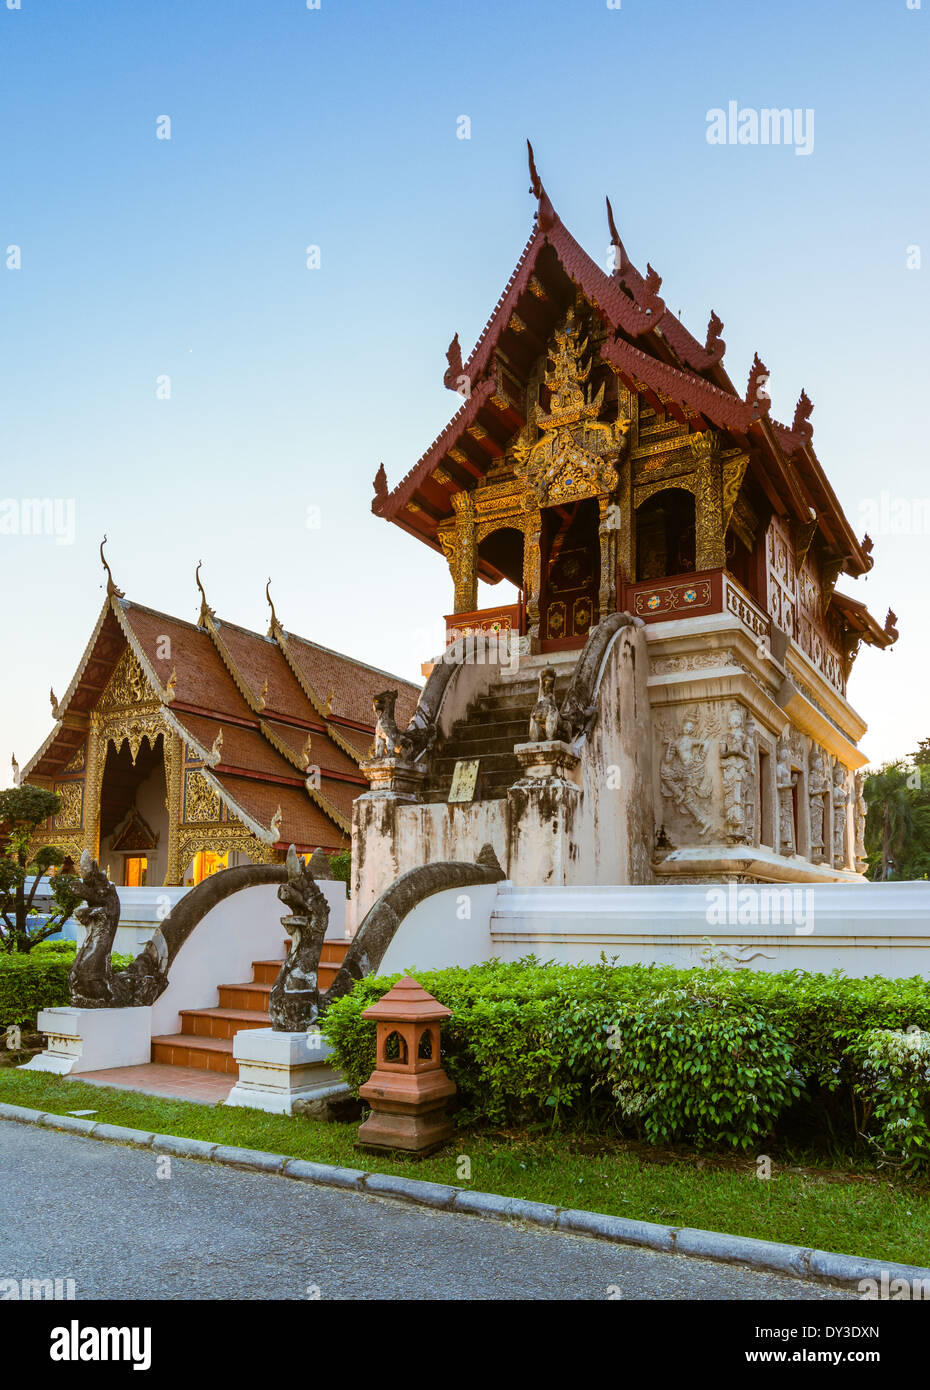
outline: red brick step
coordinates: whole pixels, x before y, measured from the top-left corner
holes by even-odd
[[[268,1010],[271,989],[284,960],[258,960],[252,962],[253,978],[251,982],[218,985],[219,1005],[211,1008],[180,1010],[181,1033],[152,1037],[151,1062],[215,1071],[235,1076],[239,1070],[233,1055],[233,1037],[243,1029],[267,1027],[271,1021]],[[345,956],[349,943],[343,939],[324,940],[318,974],[319,987],[324,990],[332,983]],[[285,951],[291,946],[289,940],[284,943]]]

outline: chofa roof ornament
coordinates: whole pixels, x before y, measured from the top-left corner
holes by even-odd
[[[195,571],[195,580],[201,596],[201,607],[197,625],[199,627],[207,626],[208,620],[213,621],[216,617],[215,611],[209,606],[204,588],[199,576],[199,573],[202,566],[202,560],[199,560]]]
[[[108,597],[122,598],[125,596],[123,591],[117,587],[113,578],[112,572],[104,554],[104,546],[107,542],[107,535],[105,534],[100,544],[99,552],[101,562],[107,574],[107,593]]]
[[[531,182],[529,191],[537,198],[538,205],[537,214],[537,223],[540,230],[544,232],[548,231],[556,223],[556,215],[552,204],[545,190],[536,168],[532,144],[527,138],[527,147]]]

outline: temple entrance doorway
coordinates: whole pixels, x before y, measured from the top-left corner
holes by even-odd
[[[549,507],[543,513],[543,533],[542,540],[543,576],[540,609],[540,635],[543,652],[582,647],[592,625],[598,621],[598,593],[600,566],[599,513],[597,499],[586,498],[571,504]]]
[[[636,582],[685,574],[695,570],[695,500],[692,492],[679,488],[670,488],[660,491],[639,507],[636,513]]]
[[[128,740],[124,740],[118,750],[110,741],[107,749],[100,795],[100,859],[113,883],[123,886],[143,886],[161,882],[164,873],[167,838],[166,782],[163,754],[163,736],[159,734],[153,748],[147,738],[143,739],[133,760]]]

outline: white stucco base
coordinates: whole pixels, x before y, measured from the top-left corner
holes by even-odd
[[[602,954],[618,965],[657,963],[686,968],[708,964],[708,954],[726,967],[782,971],[793,969],[827,973],[837,968],[849,976],[930,977],[930,883],[690,884],[526,888],[507,883],[467,890],[468,915],[462,916],[463,891],[449,890],[426,899],[403,921],[378,969],[381,974],[470,965],[492,958],[515,961],[527,955],[566,964],[597,963]]]
[[[341,1076],[327,1063],[332,1049],[318,1031],[296,1033],[276,1032],[268,1028],[239,1031],[233,1041],[233,1054],[239,1066],[239,1077],[225,1101],[225,1105],[249,1107],[276,1114],[293,1114],[296,1102],[305,1105],[344,1092],[346,1088]]]
[[[46,1051],[34,1057],[21,1068],[64,1075],[90,1072],[113,1067],[140,1065],[149,1061],[151,1050],[151,1008],[91,1009],[68,1007],[54,1007],[38,1012],[38,1030],[48,1035]]]

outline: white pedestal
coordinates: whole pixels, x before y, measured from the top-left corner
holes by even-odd
[[[319,1032],[277,1032],[269,1028],[241,1030],[233,1039],[233,1054],[239,1066],[239,1076],[226,1101],[227,1105],[251,1107],[272,1113],[293,1114],[297,1103],[301,1112],[314,1103],[345,1092],[346,1087],[341,1075],[327,1064],[332,1049]]]
[[[40,1011],[38,1015],[38,1030],[47,1035],[47,1049],[19,1068],[65,1075],[149,1063],[151,1056],[151,1006],[91,1009],[71,1007],[55,1007]]]

